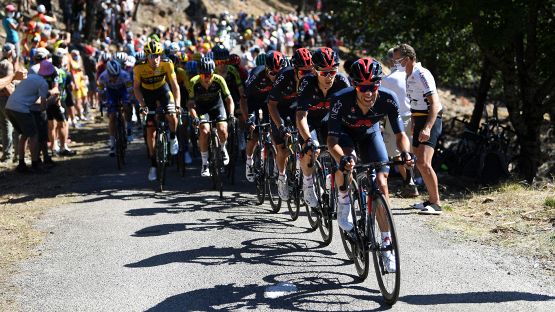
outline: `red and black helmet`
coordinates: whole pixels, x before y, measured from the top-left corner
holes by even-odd
[[[359,59],[352,64],[350,74],[351,78],[355,84],[369,84],[380,81],[382,78],[382,68],[379,62],[370,57]]]
[[[229,59],[229,63],[232,65],[240,65],[241,61],[240,56],[236,54],[231,54]]]
[[[267,70],[274,72],[279,71],[283,66],[284,68],[285,61],[282,53],[277,51],[270,51],[266,53],[266,60],[265,65]]]
[[[298,48],[294,53],[291,59],[293,66],[298,68],[299,67],[304,67],[313,66],[312,56],[310,52],[307,48]]]
[[[339,58],[337,54],[333,49],[327,47],[323,47],[316,50],[312,55],[312,60],[316,68],[321,69],[329,69],[334,67],[338,67],[340,65]]]

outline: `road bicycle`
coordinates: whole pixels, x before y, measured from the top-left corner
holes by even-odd
[[[165,116],[167,114],[165,108],[160,107],[153,111],[149,111],[146,115],[156,115],[156,136],[155,147],[157,170],[157,176],[158,188],[161,193],[164,188],[166,180],[166,168],[168,167],[169,163],[170,148],[169,143],[169,126]]]
[[[239,153],[239,128],[238,121],[235,117],[228,119],[228,132],[227,149],[229,156],[229,163],[227,166],[227,177],[232,185],[236,184],[235,183],[235,171],[238,157]]]
[[[125,163],[125,156],[127,145],[127,133],[125,124],[124,109],[120,99],[116,106],[116,110],[114,114],[114,120],[115,136],[114,134],[115,142],[115,156],[118,170],[122,170]]]
[[[223,160],[223,153],[217,129],[217,124],[224,121],[213,120],[211,121],[201,120],[199,123],[200,125],[205,124],[210,124],[209,147],[209,169],[212,181],[213,189],[218,191],[220,198],[223,198],[223,180],[225,172],[225,168]]]
[[[267,194],[273,213],[277,213],[281,208],[282,201],[278,194],[277,188],[278,172],[276,165],[276,151],[271,141],[270,133],[271,129],[271,123],[260,123],[255,126],[255,131],[252,132],[258,135],[257,145],[255,148],[253,156],[253,168],[255,175],[256,191],[258,204],[262,204],[264,202]]]
[[[289,152],[289,156],[286,165],[286,170],[288,193],[289,194],[287,203],[291,218],[294,222],[298,218],[301,205],[306,205],[304,202],[302,189],[303,181],[302,172],[300,166],[300,156],[302,148],[298,138],[299,134],[290,118],[287,118],[286,123],[287,132],[290,134],[286,139],[285,145]]]
[[[398,241],[390,205],[383,192],[379,190],[375,180],[375,170],[384,166],[404,165],[405,161],[393,161],[375,162],[356,165],[353,172],[354,178],[351,183],[347,186],[348,174],[344,174],[345,182],[340,188],[344,190],[348,189],[349,198],[351,205],[351,216],[353,223],[353,229],[349,232],[340,229],[343,245],[348,256],[354,263],[358,275],[362,281],[367,278],[369,269],[369,255],[371,251],[374,264],[374,268],[380,290],[386,303],[392,305],[398,300],[400,287],[401,265]],[[394,268],[390,271],[386,266],[389,258],[395,260]],[[385,232],[389,233],[389,239],[382,239]]]

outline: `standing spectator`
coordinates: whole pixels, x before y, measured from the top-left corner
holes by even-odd
[[[6,43],[12,43],[16,48],[17,57],[20,55],[19,40],[19,36],[18,32],[20,24],[15,18],[16,10],[15,6],[12,4],[8,4],[6,7],[6,17],[4,18],[2,23],[6,33]]]
[[[420,62],[417,62],[414,48],[407,44],[402,44],[394,49],[394,61],[397,67],[406,71],[406,95],[409,99],[412,116],[413,128],[412,144],[417,158],[416,165],[423,179],[430,198],[422,203],[415,204],[414,208],[421,209],[420,213],[425,214],[441,214],[442,210],[440,206],[440,202],[437,177],[432,165],[432,160],[437,140],[442,130],[442,106],[436,88],[435,81],[430,71],[423,67]]]
[[[46,78],[51,78],[57,73],[54,67],[48,60],[43,60],[38,74],[30,74],[26,79],[22,81],[8,99],[6,107],[6,114],[16,130],[20,135],[18,150],[19,164],[16,169],[19,172],[28,172],[29,170],[25,163],[25,158],[26,142],[29,141],[29,147],[31,151],[32,167],[35,172],[39,172],[43,171],[39,158],[38,129],[30,109],[33,105],[38,105],[45,107],[47,103],[57,101],[58,94],[56,90],[52,90],[52,92],[49,96],[49,86]],[[40,99],[39,104],[36,102]]]
[[[408,137],[412,137],[412,128],[410,104],[406,95],[406,72],[401,68],[394,67],[393,60],[393,47],[388,52],[386,61],[386,65],[391,68],[391,73],[382,79],[381,87],[389,90],[395,93],[397,97],[399,106],[399,114],[402,119],[405,131]],[[418,191],[414,182],[412,169],[407,170],[403,164],[397,167],[397,168],[403,179],[404,185],[400,195],[403,197],[414,197],[418,196]],[[395,157],[400,160],[400,152],[397,147],[396,138],[390,123],[386,118],[385,123],[383,137],[386,146],[387,152],[390,157]]]
[[[37,14],[31,17],[31,21],[33,21],[36,23],[50,24],[55,22],[57,21],[55,16],[52,16],[46,15],[46,10],[45,6],[41,4],[37,6]]]
[[[7,43],[3,46],[2,53],[3,58],[0,62],[0,132],[2,140],[3,149],[3,153],[0,159],[0,162],[5,162],[12,158],[12,148],[17,149],[17,133],[15,132],[11,123],[8,119],[5,113],[5,107],[8,99],[15,89],[12,79],[6,77],[13,77],[14,71],[14,64],[16,57],[16,47],[11,43]]]

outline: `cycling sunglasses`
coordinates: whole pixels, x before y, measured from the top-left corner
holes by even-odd
[[[156,59],[162,56],[161,55],[161,54],[149,54],[148,57],[150,59]]]
[[[337,74],[337,70],[316,70],[316,71],[319,76],[328,77],[333,77]]]
[[[208,78],[212,78],[212,75],[214,74],[201,74],[203,73],[200,74],[201,78],[205,79]]]
[[[302,76],[309,74],[313,73],[312,72],[312,68],[308,69],[298,69],[298,74],[300,74]]]
[[[378,90],[380,86],[380,83],[375,83],[371,84],[360,84],[356,86],[356,90],[359,92],[365,93],[371,91],[369,92],[374,92]]]

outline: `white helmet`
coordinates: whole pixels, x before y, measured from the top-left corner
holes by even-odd
[[[175,42],[172,42],[169,48],[170,53],[175,55],[178,51],[179,53],[179,43]]]
[[[127,60],[127,53],[120,51],[115,53],[114,59],[119,62],[120,65],[123,65]]]
[[[145,51],[140,51],[136,53],[136,59],[139,61],[144,60],[146,57],[145,53],[143,52]]]
[[[125,64],[128,67],[133,67],[135,64],[137,60],[136,59],[134,56],[129,55]]]
[[[108,73],[112,76],[117,76],[120,74],[121,68],[121,64],[114,60],[112,60],[107,63],[107,69]]]
[[[100,60],[104,62],[104,63],[108,62],[111,58],[112,57],[111,53],[107,52],[102,52],[102,54],[100,56]]]

